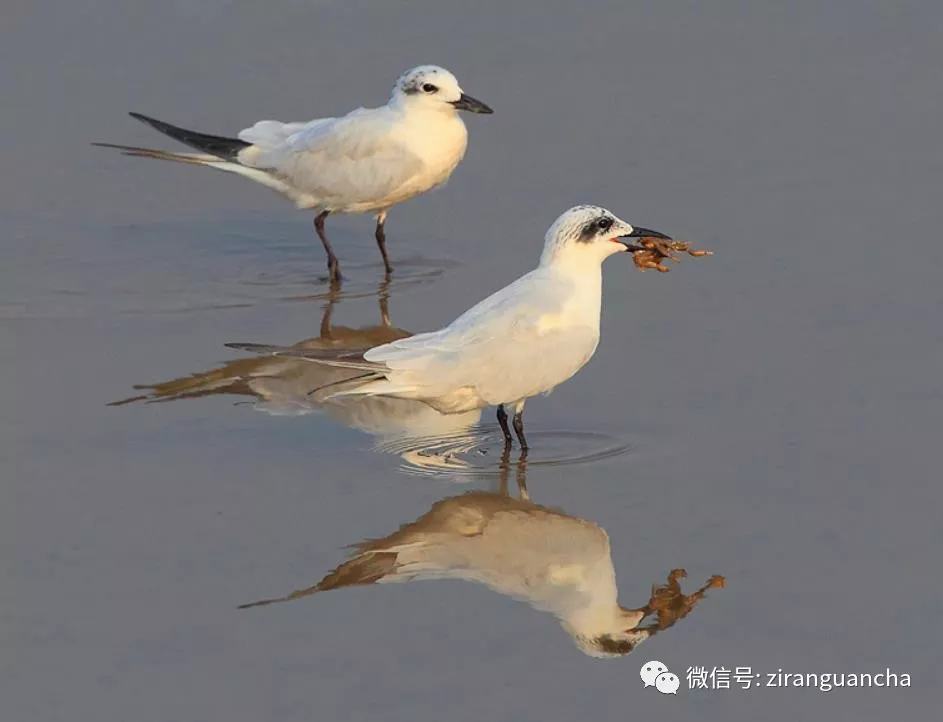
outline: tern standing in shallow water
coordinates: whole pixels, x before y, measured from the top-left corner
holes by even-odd
[[[331,357],[295,352],[312,360],[362,370],[361,376],[337,386],[331,396],[387,396],[420,400],[444,413],[458,413],[497,405],[497,416],[508,447],[512,441],[505,404],[514,406],[513,426],[523,451],[527,450],[522,415],[527,398],[548,392],[575,374],[592,356],[599,342],[603,261],[615,252],[640,252],[644,248],[631,242],[635,238],[672,239],[658,232],[628,224],[603,207],[584,205],[569,209],[558,218],[547,232],[538,267],[474,306],[443,329],[398,340],[369,349],[359,358]]]
[[[239,132],[235,139],[190,131],[134,112],[130,115],[200,152],[182,153],[103,143],[93,144],[122,150],[128,155],[190,163],[245,176],[282,194],[301,208],[316,211],[315,228],[327,254],[331,281],[340,280],[340,264],[325,234],[324,223],[330,213],[375,213],[377,222],[375,236],[388,275],[392,270],[385,245],[384,221],[391,207],[445,183],[462,159],[467,146],[467,130],[457,111],[489,114],[493,112],[487,105],[465,94],[453,74],[439,66],[427,65],[411,69],[398,79],[386,106],[371,109],[359,108],[342,117],[287,123],[267,119]]]

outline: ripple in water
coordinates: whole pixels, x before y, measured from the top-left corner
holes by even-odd
[[[96,238],[93,254],[67,255],[49,264],[43,284],[30,286],[28,294],[13,286],[0,301],[0,318],[62,317],[66,318],[135,315],[183,314],[285,303],[365,298],[381,293],[396,295],[431,285],[460,264],[455,261],[407,251],[408,239],[390,239],[394,271],[388,282],[370,231],[364,238],[351,231],[335,230],[345,281],[334,287],[327,278],[324,253],[309,224],[244,219],[237,222],[157,222],[86,228],[78,237],[84,242]]]
[[[267,287],[277,289],[275,299],[283,301],[310,301],[365,298],[377,295],[378,291],[390,295],[412,288],[432,283],[458,263],[438,259],[412,258],[398,261],[390,279],[384,279],[382,266],[371,263],[358,264],[353,262],[342,264],[342,272],[346,275],[340,286],[334,287],[324,273],[312,273],[296,267],[260,273],[257,278],[242,281],[243,285],[263,289]]]
[[[407,473],[428,476],[448,476],[463,480],[488,476],[500,476],[506,471],[507,459],[503,458],[504,440],[500,431],[486,428],[477,428],[462,431],[451,435],[401,438],[380,442],[377,446],[379,450],[400,456],[403,462],[401,469]],[[547,431],[533,430],[526,433],[530,446],[526,466],[561,466],[587,463],[615,457],[631,452],[635,446],[628,439],[607,433],[590,431],[554,430]],[[514,459],[519,452],[515,444],[511,458]]]

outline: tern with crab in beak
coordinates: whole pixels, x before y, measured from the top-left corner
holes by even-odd
[[[523,452],[528,450],[522,415],[527,398],[547,393],[574,375],[591,357],[599,343],[603,261],[614,253],[643,251],[643,247],[632,242],[641,238],[671,239],[661,233],[629,224],[601,206],[583,205],[566,210],[547,231],[538,267],[472,307],[444,328],[375,346],[355,358],[294,352],[311,360],[361,370],[361,375],[332,389],[331,396],[386,396],[419,400],[444,413],[460,413],[495,405],[507,448],[512,442],[505,404],[514,407],[513,426]]]

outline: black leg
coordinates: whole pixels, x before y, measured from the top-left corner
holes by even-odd
[[[375,236],[377,244],[382,256],[385,268],[385,271],[387,275],[391,274],[393,269],[391,265],[387,254],[385,233],[384,228],[385,217],[386,213],[377,216],[377,223],[375,232]]]
[[[509,449],[512,443],[512,437],[508,423],[508,417],[503,404],[502,404],[497,407],[497,418],[503,432],[505,441],[505,448]]]
[[[522,452],[526,454],[529,448],[524,434],[524,428],[521,409],[514,414],[513,421],[513,426],[521,447]]]
[[[325,220],[331,211],[324,211],[315,217],[314,223],[316,231],[323,245],[328,258],[328,266],[331,283],[335,283],[341,280],[341,276],[339,268],[339,262],[325,234],[324,227]]]

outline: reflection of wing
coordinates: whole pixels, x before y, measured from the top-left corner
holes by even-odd
[[[308,402],[307,395],[322,386],[329,385],[356,375],[348,370],[326,366],[318,367],[298,361],[307,354],[341,355],[361,352],[373,346],[409,336],[409,332],[386,324],[361,328],[325,325],[320,336],[304,340],[290,346],[282,346],[252,343],[229,343],[227,347],[239,350],[251,351],[261,357],[236,359],[209,371],[196,373],[161,383],[135,385],[134,388],[147,393],[114,402],[109,405],[120,405],[140,400],[153,402],[173,400],[225,393],[251,395],[255,393],[265,398],[271,398],[264,391],[271,390],[278,396],[292,395],[301,401]]]
[[[299,362],[288,359],[263,358],[244,358],[227,363],[218,368],[204,372],[200,372],[163,382],[148,384],[136,384],[133,388],[144,393],[108,404],[117,407],[134,401],[162,402],[220,394],[253,395],[251,387],[253,380],[267,377],[288,378],[292,376],[293,365],[297,366]]]
[[[243,605],[255,606],[300,598],[318,592],[345,586],[400,581],[457,578],[482,583],[503,594],[525,600],[534,607],[564,617],[590,605],[615,603],[616,592],[607,534],[592,522],[532,503],[485,492],[474,492],[438,501],[429,512],[385,538],[366,541],[355,546],[357,556],[336,568],[317,584],[284,597]]]
[[[259,399],[253,407],[272,415],[300,415],[323,411],[332,418],[351,427],[386,439],[437,436],[454,433],[475,425],[480,419],[480,411],[446,416],[420,401],[381,397],[329,398],[331,390],[361,375],[359,371],[305,360],[305,355],[328,356],[355,353],[372,345],[408,335],[405,331],[388,326],[360,328],[331,327],[330,336],[310,339],[288,347],[259,344],[228,344],[233,347],[265,355],[234,360],[214,369],[158,383],[136,385],[139,394],[110,404],[117,406],[137,401],[162,402],[224,394],[247,396]]]
[[[255,144],[240,153],[239,162],[252,167],[269,171],[325,204],[335,201],[345,207],[386,197],[411,180],[424,167],[421,159],[409,152],[391,132],[394,120],[389,109],[384,107],[375,109],[358,109],[343,117],[320,119],[306,123],[281,124],[276,121],[263,121],[239,133],[239,138]]]

